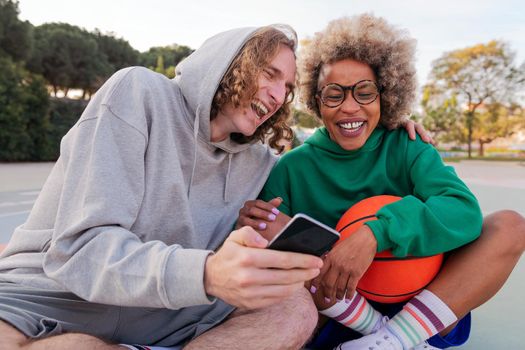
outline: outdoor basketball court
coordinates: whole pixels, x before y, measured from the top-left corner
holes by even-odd
[[[470,350],[525,349],[525,302],[523,298],[525,287],[525,257],[523,257],[503,289],[489,302],[478,309],[473,314],[473,331],[469,342],[459,349]],[[525,163],[509,162],[463,161],[449,164],[455,167],[458,174],[469,186],[479,200],[483,211],[485,215],[501,209],[512,209],[519,212],[525,216]],[[33,203],[51,168],[53,163],[0,164],[0,243],[7,242],[14,228],[25,220]]]

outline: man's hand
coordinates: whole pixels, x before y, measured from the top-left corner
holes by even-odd
[[[422,125],[413,121],[409,119],[407,119],[403,121],[402,125],[406,130],[408,132],[410,140],[415,140],[416,138],[416,132],[417,132],[423,141],[427,143],[430,143],[435,146],[436,142],[432,137],[425,129]]]
[[[324,264],[320,274],[312,282],[305,285],[312,292],[321,293],[327,304],[329,304],[335,300],[343,300],[345,297],[349,299],[353,295],[359,280],[371,264],[376,253],[377,246],[377,242],[371,230],[368,226],[364,225],[344,240],[335,245],[333,249],[324,257]],[[317,299],[315,303],[319,306]]]
[[[206,262],[204,279],[206,292],[223,300],[232,305],[243,308],[252,309],[269,306],[290,296],[299,289],[303,288],[304,282],[317,276],[323,263],[320,258],[310,255],[277,251],[266,248],[268,241],[250,227],[244,227],[238,230],[233,231],[216,254],[210,256]]]

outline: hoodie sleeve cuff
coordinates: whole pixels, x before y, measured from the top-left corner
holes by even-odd
[[[206,250],[188,249],[179,248],[172,251],[167,261],[166,266],[165,292],[167,307],[171,309],[178,309],[184,307],[199,305],[210,304],[214,302],[216,298],[207,296],[204,286],[204,272],[206,260],[214,252]]]
[[[371,229],[377,241],[377,252],[381,252],[388,249],[392,248],[392,244],[390,241],[386,231],[386,227],[383,225],[382,220],[378,219],[380,220],[375,220],[364,223],[366,225]]]

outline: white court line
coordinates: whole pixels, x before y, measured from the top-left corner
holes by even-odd
[[[3,218],[11,216],[14,216],[24,214],[29,214],[30,212],[30,210],[26,210],[28,211],[22,211],[10,213],[0,214],[0,219]]]
[[[27,196],[36,196],[40,193],[39,189],[38,191],[31,191],[21,192],[17,193],[20,195]]]
[[[29,200],[25,201],[18,201],[4,202],[0,203],[0,208],[5,207],[21,205],[32,204],[36,201],[33,200]]]
[[[521,179],[507,179],[503,181],[497,181],[493,179],[482,179],[478,178],[460,177],[464,182],[468,184],[485,185],[483,186],[500,187],[514,189],[525,189],[525,181]]]

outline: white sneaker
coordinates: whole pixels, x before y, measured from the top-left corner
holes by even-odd
[[[376,332],[358,339],[346,342],[341,344],[337,346],[334,350],[402,350],[403,347],[400,341],[385,328],[387,327],[382,327]]]
[[[377,322],[374,326],[370,333],[366,334],[362,334],[365,335],[372,334],[376,332],[381,328],[389,321],[389,317],[387,316],[382,316]]]
[[[442,350],[436,347],[432,346],[425,341],[425,342],[422,343],[411,349],[414,350]]]

